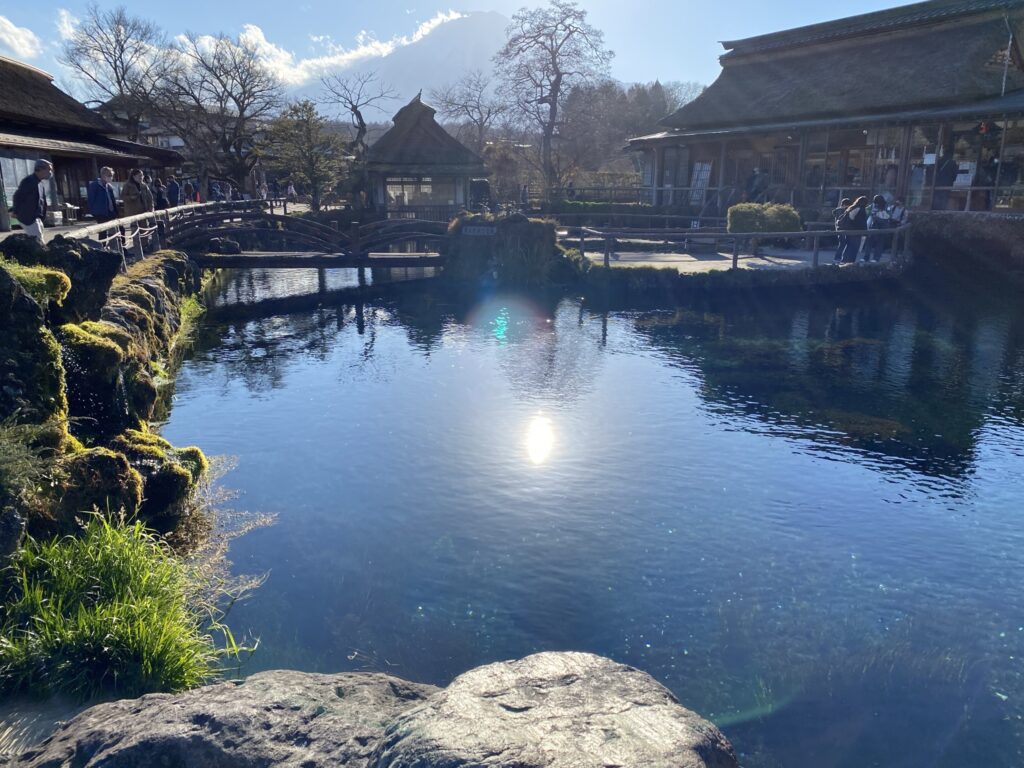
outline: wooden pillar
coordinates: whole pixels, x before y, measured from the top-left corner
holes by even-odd
[[[652,148],[652,192],[651,205],[658,206],[660,202],[661,175],[663,170],[663,148],[655,144]]]
[[[795,183],[793,186],[795,196],[797,190],[799,190],[800,199],[799,202],[801,208],[805,205],[804,195],[806,191],[805,178],[805,169],[808,145],[807,131],[799,131],[799,143]],[[791,204],[795,202],[791,197]]]

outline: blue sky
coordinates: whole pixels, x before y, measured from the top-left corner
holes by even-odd
[[[378,56],[392,45],[400,45],[430,31],[460,11],[496,11],[508,16],[525,4],[522,0],[474,0],[467,6],[421,0],[382,0],[363,2],[328,0],[295,0],[291,2],[256,3],[231,0],[168,0],[158,2],[131,2],[132,13],[152,19],[173,35],[187,31],[254,35],[281,70],[301,73],[303,60],[323,61],[325,56],[346,62],[346,56]],[[762,0],[723,0],[713,3],[684,0],[587,0],[581,4],[588,10],[591,22],[605,32],[607,44],[616,52],[611,74],[622,81],[691,80],[710,83],[718,73],[719,40],[738,38],[899,5],[871,0],[846,8],[813,0],[788,0],[784,3],[766,3]],[[33,3],[3,3],[0,7],[0,54],[13,56],[52,72],[64,83],[54,58],[62,29],[83,13],[87,0],[37,0]],[[111,7],[117,3],[100,2],[101,7]]]

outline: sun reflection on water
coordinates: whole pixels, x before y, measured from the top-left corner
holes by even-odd
[[[543,415],[538,415],[533,417],[528,427],[525,438],[525,445],[531,462],[535,465],[541,465],[548,459],[554,447],[555,437],[551,420]]]

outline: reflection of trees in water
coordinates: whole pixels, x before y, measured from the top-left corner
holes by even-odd
[[[654,315],[636,322],[641,333],[689,368],[696,364],[704,378],[704,393],[711,407],[727,413],[744,412],[783,429],[795,427],[794,433],[826,445],[846,445],[901,459],[909,466],[925,473],[962,475],[970,470],[975,448],[975,433],[993,402],[1008,399],[1021,388],[1022,370],[1011,362],[1020,358],[1024,320],[1018,310],[996,304],[936,310],[905,300],[875,298],[861,303],[819,304],[752,310],[733,309],[713,316],[679,310],[674,316]]]

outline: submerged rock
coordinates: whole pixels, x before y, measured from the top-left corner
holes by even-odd
[[[431,686],[412,683],[382,674],[343,673],[330,675],[286,671],[256,673],[241,683],[221,683],[178,695],[158,694],[94,706],[68,722],[43,745],[22,755],[12,765],[39,768],[79,767],[84,768],[136,768],[140,766],[166,766],[196,768],[253,768],[278,765],[311,768],[334,766],[369,766],[368,760],[388,721],[437,690]]]
[[[737,768],[738,764],[730,744],[715,726],[680,705],[670,692],[644,672],[595,655],[583,653],[540,653],[521,660],[487,665],[461,675],[444,690],[392,722],[371,764],[376,768],[410,768],[472,766],[530,768],[604,768],[614,766],[653,768]]]
[[[41,745],[26,752],[11,764],[23,768],[122,768],[147,765],[198,768],[253,768],[265,766],[376,768],[726,768],[738,767],[731,746],[714,726],[680,705],[665,688],[641,671],[586,653],[542,653],[517,661],[495,663],[463,674],[444,691],[381,674],[347,673],[328,675],[285,671],[261,672],[240,683],[223,683],[176,695],[161,694],[97,705],[72,719]]]

